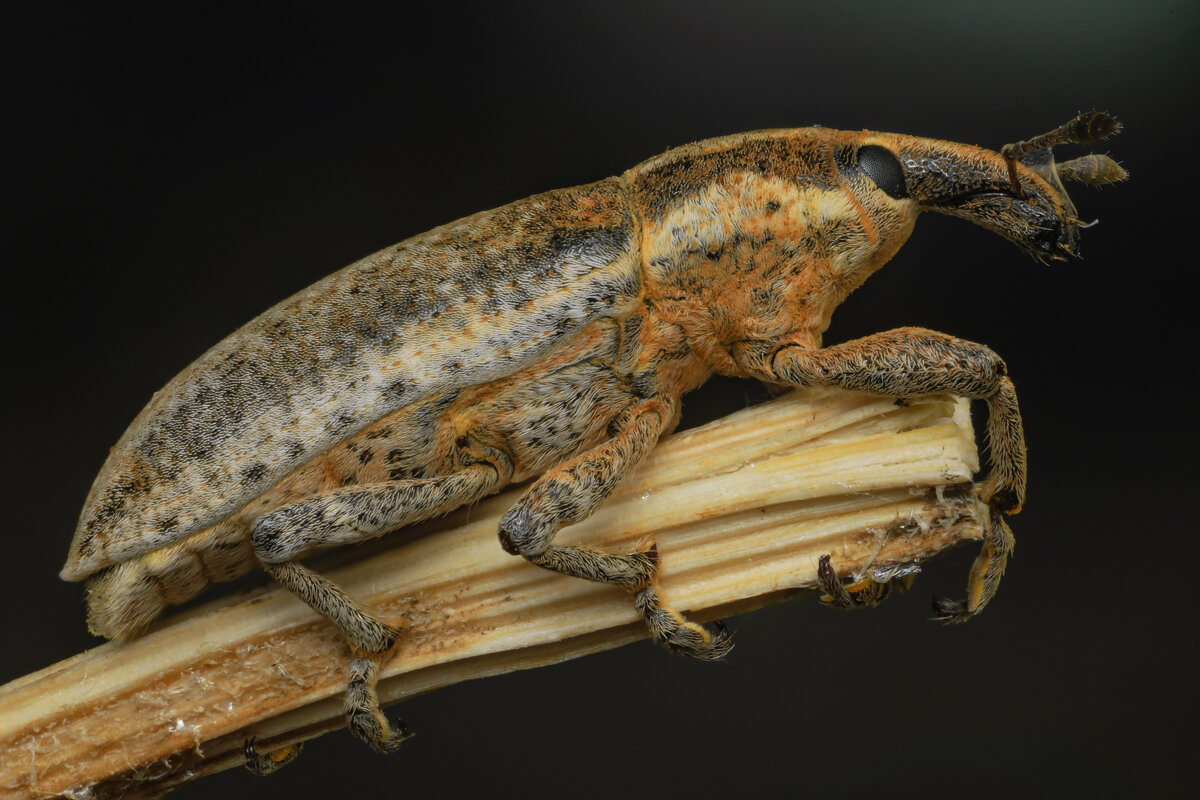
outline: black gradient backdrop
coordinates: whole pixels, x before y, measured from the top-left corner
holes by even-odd
[[[81,587],[57,580],[80,504],[107,451],[154,391],[209,346],[270,305],[360,256],[446,221],[538,192],[612,175],[673,145],[733,131],[812,124],[890,130],[1000,147],[1096,107],[1118,113],[1128,130],[1105,145],[1134,175],[1121,187],[1073,190],[1082,215],[1103,220],[1083,237],[1085,261],[1042,267],[990,232],[930,214],[895,260],[843,305],[826,340],[832,342],[911,323],[988,343],[1006,358],[1022,398],[1032,465],[1028,508],[1013,524],[1019,545],[998,598],[973,624],[949,629],[927,621],[930,594],[961,594],[970,552],[935,562],[910,593],[871,612],[834,614],[807,598],[730,620],[738,646],[723,665],[675,660],[646,642],[567,664],[453,687],[396,707],[418,734],[397,756],[375,757],[343,732],[312,742],[302,760],[266,781],[235,770],[179,790],[176,798],[388,795],[434,797],[519,791],[528,797],[662,795],[830,796],[831,791],[929,797],[1127,797],[1181,793],[1196,705],[1193,580],[1198,558],[1192,483],[1192,252],[1170,254],[1196,224],[1191,199],[1199,14],[1191,2],[1130,3],[624,3],[380,9],[210,3],[161,11],[61,5],[6,24],[5,337],[4,557],[0,557],[0,682],[42,667],[98,643],[85,632]],[[699,421],[741,407],[756,387],[718,380],[686,401],[685,421]]]

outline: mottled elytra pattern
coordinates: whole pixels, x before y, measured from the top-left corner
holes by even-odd
[[[437,394],[502,378],[543,357],[603,317],[624,315],[634,306],[641,286],[633,250],[635,223],[616,179],[548,194],[453,223],[369,256],[277,305],[210,350],[159,392],[118,443],[89,495],[64,577],[77,580],[107,565],[175,542],[217,523],[326,450],[397,409]]]
[[[392,751],[408,734],[382,716],[374,690],[378,672],[404,626],[381,620],[297,560],[318,548],[361,541],[479,500],[512,483],[535,479],[499,525],[501,546],[546,569],[628,589],[655,639],[670,650],[704,659],[721,659],[732,645],[724,629],[696,625],[665,603],[657,585],[658,549],[621,554],[553,544],[558,529],[588,517],[678,422],[682,396],[716,372],[780,385],[844,387],[898,398],[949,392],[986,401],[992,469],[979,492],[993,507],[991,528],[969,578],[966,601],[939,601],[940,615],[959,622],[980,611],[994,595],[1013,543],[1004,515],[1018,511],[1026,493],[1025,445],[1015,391],[1003,361],[985,346],[919,328],[900,328],[831,347],[821,346],[833,309],[899,249],[924,209],[954,215],[996,231],[1040,261],[1077,255],[1079,223],[1061,180],[1105,182],[1125,176],[1114,162],[1083,156],[1059,174],[1048,151],[1029,148],[1115,132],[1116,121],[1092,115],[1008,149],[1009,157],[977,147],[903,135],[810,128],[741,134],[679,147],[611,179],[536,196],[435,229],[369,256],[282,302],[216,345],[157,393],[114,448],[85,503],[63,578],[89,580],[89,623],[96,633],[116,638],[134,636],[164,608],[259,565],[343,631],[353,652],[345,709],[350,729],[378,752]],[[881,600],[887,589],[843,585],[826,559],[820,577],[833,606],[851,607]],[[292,750],[262,755],[249,745],[247,764],[265,774],[291,758]]]

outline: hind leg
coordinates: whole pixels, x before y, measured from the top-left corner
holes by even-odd
[[[636,592],[636,604],[657,640],[672,651],[707,660],[722,658],[733,645],[723,629],[712,631],[688,621],[664,605],[654,580],[657,566],[657,552],[654,548],[630,554],[613,554],[582,547],[552,545],[553,538],[561,528],[587,518],[612,493],[621,480],[651,450],[674,415],[674,404],[659,398],[646,399],[630,408],[613,423],[614,434],[610,440],[565,462],[538,479],[502,517],[498,534],[504,549],[546,569],[579,578],[617,585]]]
[[[398,629],[383,622],[362,607],[333,582],[293,560],[317,544],[344,544],[376,537],[391,530],[438,516],[487,496],[504,484],[511,475],[511,465],[505,456],[496,452],[491,460],[477,462],[447,476],[345,487],[314,496],[270,513],[256,521],[250,539],[266,572],[345,633],[355,658],[351,665],[344,711],[351,731],[377,752],[391,752],[409,735],[403,725],[392,727],[380,709],[374,687],[380,665],[400,634]]]

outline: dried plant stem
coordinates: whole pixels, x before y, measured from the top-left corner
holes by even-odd
[[[701,621],[753,608],[814,586],[818,556],[829,552],[839,574],[925,559],[962,540],[980,537],[984,510],[968,487],[977,460],[966,403],[937,397],[907,405],[843,391],[794,394],[669,438],[594,517],[561,533],[560,543],[586,542],[620,552],[657,541],[665,600]],[[256,735],[261,750],[277,747],[340,727],[348,650],[339,633],[286,591],[270,588],[232,597],[167,620],[146,636],[125,645],[105,644],[0,688],[0,794],[18,796],[154,797],[185,781],[242,763],[244,739]],[[629,595],[618,589],[549,574],[503,552],[495,539],[496,523],[519,489],[415,530],[392,536],[387,547],[329,575],[352,594],[406,630],[378,688],[385,704],[464,680],[567,660],[646,637]]]

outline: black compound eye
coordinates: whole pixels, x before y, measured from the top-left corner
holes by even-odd
[[[894,199],[901,199],[907,197],[906,183],[903,170],[896,156],[885,147],[874,145],[865,145],[858,150],[858,168],[881,189]]]

